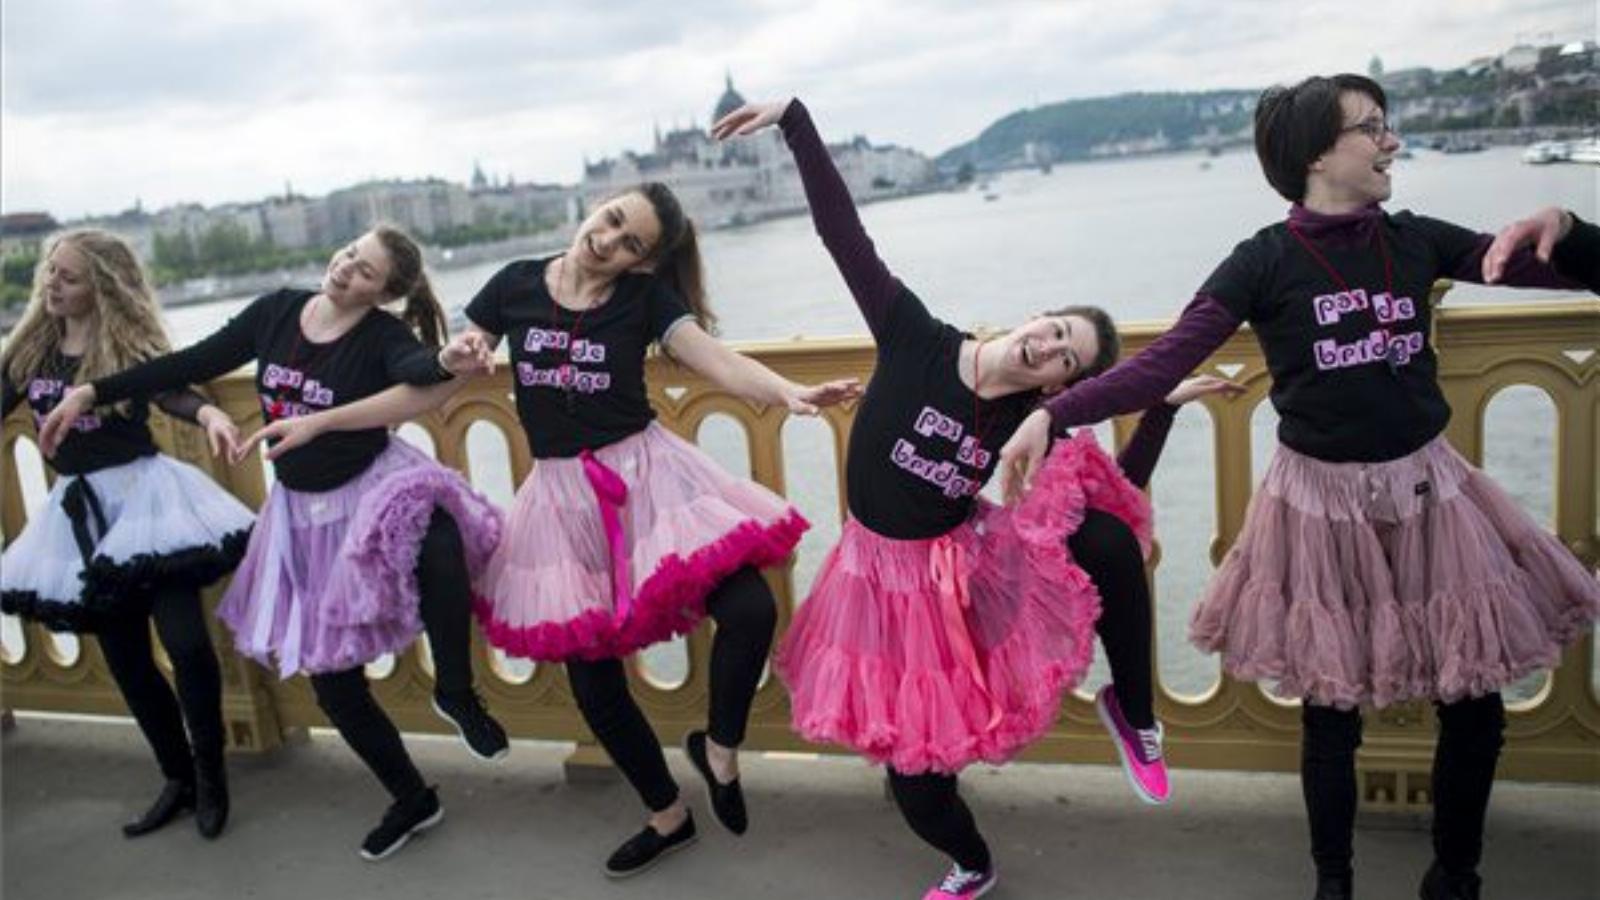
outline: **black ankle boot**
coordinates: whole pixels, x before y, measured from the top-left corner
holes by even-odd
[[[146,812],[134,821],[124,824],[122,829],[125,836],[131,838],[141,836],[162,828],[183,812],[195,809],[195,788],[191,782],[172,779],[166,782],[160,794]]]
[[[214,839],[220,835],[226,824],[230,807],[225,764],[219,753],[215,758],[209,761],[197,761],[196,772],[197,778],[194,792],[196,807],[196,827],[201,836],[207,839]]]
[[[1451,875],[1435,860],[1425,874],[1419,889],[1419,897],[1423,900],[1480,900],[1481,879],[1473,872],[1462,875]]]
[[[1347,872],[1339,875],[1318,875],[1317,888],[1313,900],[1351,900],[1353,893],[1353,875]]]

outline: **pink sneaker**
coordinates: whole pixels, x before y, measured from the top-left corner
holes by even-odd
[[[997,878],[992,868],[987,872],[965,870],[958,864],[953,863],[950,869],[938,885],[929,890],[924,896],[923,900],[973,900],[989,892],[995,885]]]
[[[1107,684],[1097,694],[1095,704],[1099,718],[1112,738],[1120,757],[1124,771],[1137,796],[1147,804],[1164,804],[1171,796],[1167,769],[1162,756],[1163,729],[1159,721],[1150,729],[1135,729],[1124,719],[1111,685]]]

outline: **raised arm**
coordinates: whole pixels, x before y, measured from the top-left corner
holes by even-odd
[[[1398,223],[1403,222],[1417,229],[1431,244],[1435,254],[1437,277],[1484,284],[1489,266],[1489,255],[1497,241],[1494,237],[1440,219],[1403,212],[1392,217]],[[1542,260],[1531,246],[1518,246],[1503,255],[1498,268],[1496,283],[1516,287],[1568,290],[1581,289],[1583,285],[1562,276],[1547,258]]]
[[[667,348],[673,357],[725,390],[756,403],[772,406],[782,406],[799,415],[816,415],[820,407],[830,406],[859,395],[861,386],[855,378],[837,380],[815,385],[800,385],[785,378],[758,362],[733,350],[707,333],[691,320],[672,328],[667,337]]]
[[[292,449],[304,445],[324,433],[336,431],[356,431],[399,425],[440,406],[470,381],[469,375],[479,373],[491,374],[494,368],[493,351],[499,339],[475,325],[471,325],[436,353],[430,347],[423,353],[396,353],[393,359],[386,361],[399,383],[371,396],[306,415],[270,422],[239,447],[234,457],[236,463],[263,441],[271,445],[266,457],[272,461]],[[443,372],[455,377],[442,381],[436,380]]]
[[[1142,415],[1134,433],[1117,458],[1117,462],[1129,482],[1140,488],[1146,487],[1162,452],[1177,411],[1177,407],[1163,403],[1149,409]]]
[[[213,380],[251,361],[256,355],[255,340],[261,317],[257,312],[261,305],[259,300],[214,333],[191,346],[131,367],[119,373],[98,379],[89,385],[95,403],[108,404],[131,398],[149,398]]]
[[[719,139],[749,134],[776,123],[780,128],[796,162],[816,230],[833,259],[875,337],[879,336],[894,302],[903,288],[877,253],[862,224],[850,194],[804,105],[797,98],[786,102],[749,104],[729,114],[713,126],[713,135]]]
[[[1000,465],[1003,492],[1009,499],[1022,493],[1048,449],[1050,434],[1157,406],[1192,371],[1228,339],[1242,321],[1217,299],[1201,293],[1194,298],[1171,329],[1138,354],[1098,376],[1070,385],[1029,416],[1001,449]]]
[[[1129,481],[1141,489],[1147,486],[1164,447],[1177,411],[1182,405],[1207,394],[1221,394],[1236,397],[1246,389],[1234,381],[1210,375],[1201,375],[1185,379],[1158,404],[1145,411],[1133,435],[1118,457],[1118,464]]]
[[[1481,274],[1484,283],[1497,284],[1502,282],[1517,283],[1516,273],[1519,261],[1526,268],[1529,253],[1536,261],[1552,264],[1557,274],[1600,294],[1600,227],[1582,220],[1570,211],[1549,206],[1504,228],[1482,255]]]
[[[133,398],[144,399],[212,380],[244,364],[255,356],[255,335],[260,326],[262,301],[258,300],[216,332],[191,347],[143,362],[119,373],[70,389],[46,419],[39,433],[40,450],[48,457],[52,457],[76,419],[98,404],[110,404]]]

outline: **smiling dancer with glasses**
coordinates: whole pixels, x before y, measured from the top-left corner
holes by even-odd
[[[1026,481],[1043,455],[1049,432],[1139,409],[1159,398],[1248,321],[1259,340],[1272,381],[1271,399],[1280,416],[1279,447],[1249,507],[1245,525],[1193,615],[1190,638],[1202,649],[1220,653],[1232,678],[1273,681],[1277,695],[1303,701],[1302,777],[1320,900],[1351,897],[1356,748],[1361,744],[1361,708],[1424,699],[1435,702],[1441,730],[1433,768],[1434,857],[1420,888],[1426,900],[1477,897],[1484,820],[1505,724],[1500,687],[1559,660],[1562,646],[1587,632],[1600,607],[1600,587],[1591,573],[1482,472],[1463,459],[1442,436],[1450,416],[1431,342],[1430,288],[1439,277],[1479,282],[1492,237],[1406,211],[1390,214],[1380,206],[1391,194],[1391,165],[1401,144],[1386,124],[1386,97],[1380,86],[1365,77],[1339,74],[1267,90],[1255,110],[1256,149],[1269,184],[1293,204],[1286,218],[1242,242],[1208,279],[1172,329],[1138,356],[1051,399],[1002,449],[1003,478]],[[1525,247],[1508,256],[1495,274],[1508,286],[1574,287]]]

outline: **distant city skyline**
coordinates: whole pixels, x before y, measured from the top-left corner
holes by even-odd
[[[144,207],[257,201],[285,187],[316,196],[368,179],[440,177],[466,184],[476,163],[498,178],[576,184],[584,161],[649,149],[653,128],[704,126],[727,71],[751,100],[802,95],[831,139],[861,134],[936,155],[1019,107],[1129,91],[1250,88],[1338,70],[1363,71],[1374,54],[1389,68],[1453,68],[1524,42],[1561,42],[1596,38],[1594,0],[1427,0],[1390,5],[1379,17],[1334,0],[1282,4],[1265,0],[1124,0],[1113,16],[1098,2],[1003,2],[975,6],[950,0],[681,2],[669,10],[638,0],[605,5],[444,0],[329,5],[313,0],[213,4],[197,0],[156,0],[136,6],[99,0],[8,0],[0,10],[0,211],[44,210],[61,219],[116,212],[141,199]]]

